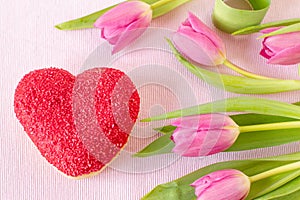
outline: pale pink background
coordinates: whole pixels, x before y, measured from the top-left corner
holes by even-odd
[[[89,199],[132,200],[139,199],[156,185],[172,180],[201,167],[213,163],[225,160],[250,158],[259,156],[274,155],[291,152],[298,151],[298,143],[260,150],[236,153],[223,153],[205,158],[189,159],[180,159],[169,166],[153,172],[137,174],[122,172],[114,169],[108,168],[96,177],[78,181],[70,180],[62,176],[47,163],[43,159],[27,137],[13,112],[13,100],[14,90],[19,80],[27,73],[32,70],[52,66],[61,67],[76,75],[86,58],[102,41],[99,37],[99,30],[87,30],[67,32],[59,31],[53,28],[55,24],[99,10],[120,1],[110,0],[86,1],[82,0],[62,1],[57,0],[49,1],[32,0],[28,1],[10,0],[1,0],[0,13],[0,51],[2,67],[0,83],[1,98],[0,111],[0,140],[1,144],[0,155],[1,160],[0,175],[0,200],[15,200],[24,199],[29,200]],[[258,55],[261,45],[256,35],[241,37],[235,37],[219,32],[227,46],[228,57],[236,63],[246,67],[252,71],[271,76],[299,79],[297,66],[288,67],[267,65],[264,60]],[[210,18],[213,7],[213,0],[193,0],[193,1],[162,17],[153,21],[152,27],[166,27],[175,30],[179,23],[185,19],[189,10],[195,13],[205,22],[212,27]],[[265,22],[287,18],[299,17],[300,9],[300,0],[272,0],[272,5],[265,19]],[[300,101],[299,91],[281,94],[264,96],[290,102]],[[198,87],[194,77],[190,79],[194,89]],[[204,100],[199,99],[199,104]],[[231,94],[227,96],[235,96]]]

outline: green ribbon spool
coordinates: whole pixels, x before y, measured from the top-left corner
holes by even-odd
[[[260,24],[267,12],[271,4],[271,0],[238,0],[233,1],[229,4],[230,0],[226,3],[222,0],[215,0],[215,6],[214,11],[212,17],[214,25],[219,29],[223,31],[228,33],[232,33],[240,29]],[[242,3],[248,3],[250,9],[243,9],[243,7],[237,7],[242,5],[232,6],[235,3],[241,4]]]

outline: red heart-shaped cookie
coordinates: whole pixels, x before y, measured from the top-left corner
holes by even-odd
[[[70,177],[76,178],[80,178],[94,175],[98,173],[114,159],[118,154],[127,142],[131,130],[138,116],[140,99],[136,89],[131,80],[122,72],[118,70],[109,68],[97,68],[86,71],[76,77],[63,69],[49,68],[34,71],[24,76],[16,88],[14,103],[16,115],[20,122],[23,126],[25,131],[39,150],[43,157],[61,172]]]

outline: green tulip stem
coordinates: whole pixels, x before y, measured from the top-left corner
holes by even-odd
[[[224,65],[240,74],[246,77],[257,79],[273,79],[268,77],[258,75],[245,70],[234,64],[228,60],[225,60],[223,64]]]
[[[151,9],[153,10],[158,8],[164,5],[173,1],[174,0],[163,0],[156,2],[152,4],[151,5]]]
[[[269,170],[259,174],[249,177],[250,182],[252,183],[269,177],[280,174],[290,171],[300,169],[300,161],[285,165]]]
[[[240,126],[239,129],[240,133],[249,132],[261,131],[276,130],[287,129],[291,129],[300,128],[300,121],[294,121],[290,122],[284,122],[276,123],[262,124],[256,125],[244,126]]]

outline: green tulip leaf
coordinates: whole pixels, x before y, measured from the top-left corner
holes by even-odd
[[[291,198],[291,195],[297,197],[299,197],[300,195],[300,183],[299,170],[294,173],[294,174],[298,176],[281,187],[266,194],[258,197],[259,198],[255,198],[255,200],[279,200],[284,199],[288,200],[295,199],[297,198]],[[282,179],[283,179],[287,178],[282,175],[286,175],[287,174],[283,174],[280,176],[283,176]],[[292,174],[291,174],[287,176],[291,176]],[[295,196],[296,195],[298,196]]]
[[[300,119],[300,107],[295,105],[283,102],[272,100],[260,98],[250,97],[235,97],[233,98],[225,99],[209,103],[191,107],[180,110],[175,111],[152,117],[141,120],[143,122],[148,122],[182,117],[203,114],[221,112],[246,112],[278,116],[296,119]]]
[[[292,25],[298,23],[300,23],[300,18],[295,18],[297,19],[291,19],[279,21],[267,23],[254,26],[247,27],[234,32],[232,35],[243,35],[250,34],[261,31],[262,30],[267,28],[283,26],[287,26]]]
[[[144,149],[133,155],[133,157],[147,157],[151,156],[164,154],[171,153],[175,145],[174,144],[170,139],[172,133],[168,133],[160,137],[146,147]]]
[[[192,0],[172,0],[171,2],[171,0],[164,5],[153,10],[153,19],[154,19],[163,15],[167,13],[184,4]],[[143,1],[147,1],[148,4],[152,4],[154,3],[153,0],[145,0]],[[158,2],[157,0],[154,2]]]
[[[110,7],[109,7],[99,11],[83,17],[69,21],[57,25],[54,27],[60,30],[74,30],[81,29],[94,28],[94,24],[98,18],[111,9],[117,5],[115,5]]]
[[[271,157],[263,158],[259,158],[255,160],[264,161],[291,161],[295,162],[300,160],[300,152],[295,152],[297,153],[294,153],[283,155]]]
[[[269,177],[256,182],[254,186],[253,184],[250,192],[247,197],[248,200],[255,199],[253,198],[257,199],[256,197],[260,197],[259,200],[263,196],[275,190],[288,183],[296,178],[300,176],[300,170],[296,170],[292,171]]]
[[[172,152],[172,150],[175,146],[175,145],[170,138],[176,128],[177,127],[169,125],[171,126],[167,126],[155,129],[155,130],[164,135],[155,140],[143,149],[132,156],[137,157],[147,157],[156,155],[167,154]]]
[[[172,132],[178,127],[170,125],[168,126],[161,127],[159,128],[155,128],[154,130],[165,135],[168,134],[172,133],[170,134],[174,133]]]
[[[236,169],[241,171],[245,173],[246,175],[251,176],[255,175],[274,168],[291,163],[291,157],[293,157],[296,161],[300,161],[300,153],[295,154],[287,155],[277,157],[273,157],[265,159],[260,159],[244,160],[223,162],[211,165],[198,170],[191,173],[178,179],[168,183],[159,185],[141,199],[144,200],[186,200],[197,199],[194,193],[194,189],[190,185],[191,183],[205,175],[218,170],[227,169]],[[272,181],[264,183],[264,188],[259,181],[252,184],[250,193],[252,198],[259,197],[255,194],[261,195],[260,191],[267,191],[267,188],[273,187],[275,190],[274,183],[279,187],[283,184],[288,181],[288,177],[287,179],[281,183],[279,179],[273,179]],[[295,171],[293,171],[284,175],[288,176],[291,180],[295,175]],[[287,156],[287,160],[283,159]]]
[[[249,132],[245,133],[241,133],[238,138],[232,146],[225,151],[239,151],[255,149],[281,145],[289,143],[294,142],[300,141],[300,127],[296,129],[283,129],[279,130],[261,131]],[[257,114],[241,114],[239,115],[232,115],[231,117],[239,126],[243,126],[260,124],[275,123],[282,122],[295,121],[295,119],[276,116],[265,115]]]
[[[276,198],[270,198],[273,200],[298,200],[300,195],[300,191],[297,191],[288,195]]]
[[[296,128],[298,129],[286,129],[267,131],[261,131],[245,133],[241,133],[235,143],[228,149],[225,151],[238,151],[249,150],[253,149],[269,147],[281,145],[289,143],[294,142],[300,141],[300,128]]]
[[[83,17],[69,21],[56,25],[55,27],[60,30],[75,30],[82,29],[93,28],[96,21],[96,20],[108,11],[118,5],[117,3],[116,5],[114,5],[99,11]],[[181,5],[190,1],[192,0],[174,0],[169,2],[162,6],[158,7],[158,8],[153,10],[153,19],[163,15],[171,11],[177,7]],[[140,0],[151,5],[152,4],[159,2],[161,0]]]
[[[267,34],[265,34],[258,38],[264,38],[277,35],[285,34],[293,32],[300,32],[300,23],[296,23],[298,24],[295,24],[288,26],[282,28]]]
[[[173,52],[176,57],[189,71],[195,75],[200,79],[212,85],[217,88],[231,92],[235,93],[246,94],[267,94],[284,92],[298,90],[300,89],[300,81],[296,80],[269,79],[256,79],[244,77],[222,74],[210,71],[196,66],[192,64],[183,57],[178,51],[169,39],[168,41]]]

